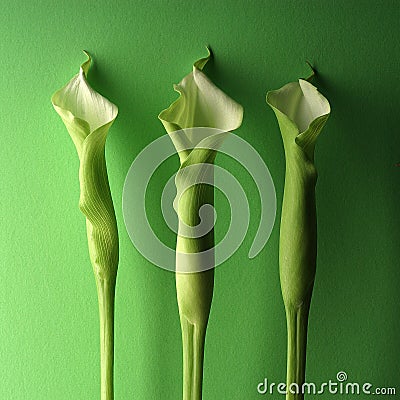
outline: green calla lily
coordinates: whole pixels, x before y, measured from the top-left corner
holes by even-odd
[[[211,55],[209,51],[208,56],[196,62],[193,67],[193,71],[173,88],[181,95],[170,107],[160,113],[159,117],[175,146],[180,158],[180,167],[175,180],[178,194],[174,205],[179,218],[179,223],[176,247],[176,287],[182,333],[183,351],[183,400],[200,400],[202,396],[202,385],[205,335],[213,296],[214,276],[214,232],[213,227],[197,235],[191,235],[186,232],[192,228],[200,226],[200,209],[207,205],[214,205],[213,171],[212,167],[218,148],[229,131],[237,129],[241,124],[243,116],[243,108],[213,84],[202,71]],[[199,135],[199,130],[191,130],[198,127],[210,128]]]
[[[315,191],[317,173],[314,163],[314,151],[316,141],[330,114],[330,106],[328,101],[312,84],[305,80],[287,84],[279,90],[267,92],[267,103],[271,106],[277,117],[283,141],[286,159],[285,184],[281,218],[279,259],[281,288],[286,311],[288,332],[287,395],[286,399],[297,400],[305,397],[300,393],[290,393],[297,391],[296,387],[301,388],[305,380],[306,351],[308,318],[316,268],[317,238]]]
[[[79,175],[80,187],[80,194],[79,207],[86,218],[87,235],[90,258],[95,276],[98,295],[100,319],[101,379],[101,400],[113,400],[114,327],[114,306],[115,288],[119,255],[118,233],[114,209],[108,179],[105,158],[105,145],[108,132],[118,113],[118,107],[92,89],[86,79],[91,62],[90,56],[86,53],[89,59],[80,67],[80,71],[62,88],[51,97],[54,108],[62,119],[75,145],[80,161]]]

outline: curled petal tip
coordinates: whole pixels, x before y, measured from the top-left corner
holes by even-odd
[[[311,73],[309,77],[304,80],[306,80],[310,82],[317,74],[317,72],[312,65],[308,60],[306,60],[306,64],[308,65],[311,70]]]
[[[88,51],[84,50],[83,51],[86,56],[87,56],[87,60],[80,66],[81,72],[83,72],[86,77],[88,72],[89,71],[92,60],[92,59]]]
[[[212,52],[209,46],[208,45],[206,46],[207,52],[207,56],[202,58],[198,60],[194,63],[194,68],[196,68],[200,70],[203,70],[204,67],[210,59],[211,57],[212,59]]]

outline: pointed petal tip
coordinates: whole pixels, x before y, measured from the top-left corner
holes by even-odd
[[[193,64],[193,68],[194,70],[196,69],[203,70],[204,67],[213,55],[211,49],[207,44],[206,46],[207,52],[207,56],[202,58],[198,60]]]
[[[84,50],[83,51],[86,56],[87,56],[87,60],[82,64],[81,63],[80,71],[81,75],[83,72],[84,76],[87,76],[89,70],[91,65],[92,59],[88,51]]]
[[[317,73],[317,71],[307,59],[305,62],[311,70],[311,73],[309,77],[304,80],[307,80],[309,82],[314,78],[316,77]]]

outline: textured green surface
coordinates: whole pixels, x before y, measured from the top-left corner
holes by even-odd
[[[310,318],[307,376],[318,382],[334,378],[339,369],[347,372],[351,380],[367,380],[379,386],[400,385],[400,298],[400,213],[400,170],[393,165],[400,160],[399,103],[400,44],[397,37],[400,8],[397,1],[312,1],[308,2],[274,1],[181,2],[121,1],[117,7],[106,1],[89,2],[73,1],[56,5],[52,2],[3,2],[0,17],[0,125],[2,140],[0,150],[1,223],[0,256],[0,398],[8,400],[77,399],[98,399],[99,365],[97,301],[86,243],[84,218],[79,210],[78,160],[72,142],[48,98],[71,77],[82,60],[82,48],[91,52],[95,62],[91,77],[92,86],[119,106],[119,115],[108,138],[106,152],[112,192],[120,231],[120,265],[117,285],[115,387],[115,399],[176,400],[181,396],[181,342],[173,274],[149,265],[134,249],[123,226],[120,203],[124,178],[135,155],[152,140],[165,133],[156,115],[176,98],[170,82],[178,82],[208,43],[216,57],[207,68],[208,77],[246,108],[244,122],[238,133],[256,147],[268,164],[277,189],[278,205],[282,202],[284,167],[283,147],[273,112],[265,104],[265,92],[309,74],[305,59],[311,60],[321,74],[315,84],[331,103],[333,115],[318,141],[315,161],[321,178],[316,187],[318,220],[318,268]],[[246,257],[257,227],[258,206],[256,189],[245,170],[226,157],[217,160],[223,166],[234,169],[250,196],[250,205],[255,211],[248,238],[230,261],[216,270],[215,293],[207,335],[204,399],[259,399],[255,386],[265,377],[277,382],[285,380],[286,324],[278,277],[278,223],[263,253],[249,262]],[[149,204],[154,229],[173,247],[174,236],[159,219],[159,183],[178,170],[178,157],[171,159],[155,174]],[[226,199],[217,195],[219,211],[216,234],[222,236],[228,211]]]

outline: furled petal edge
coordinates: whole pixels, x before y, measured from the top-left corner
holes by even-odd
[[[54,93],[52,100],[53,107],[62,119],[68,130],[79,154],[81,153],[82,145],[85,138],[100,128],[111,124],[115,119],[118,113],[117,106],[97,92],[90,86],[86,79],[91,63],[91,56],[86,52],[88,59],[81,65],[79,73],[72,78],[63,88]]]
[[[174,89],[180,94],[179,98],[159,114],[159,118],[163,124],[167,132],[170,133],[183,129],[195,127],[211,127],[226,131],[231,131],[238,128],[241,124],[243,117],[243,108],[212,83],[202,71],[202,70],[212,55],[208,48],[208,56],[194,62],[193,71],[183,78],[179,84],[174,85]],[[198,143],[194,141],[187,135],[175,135],[172,139],[177,148],[182,148],[195,147]]]

